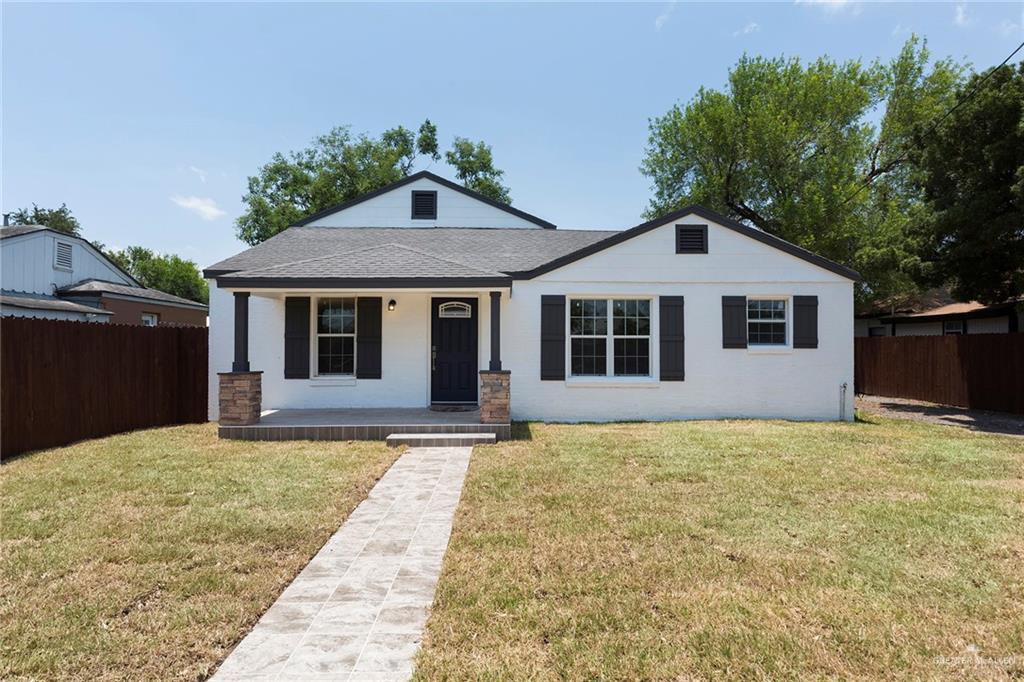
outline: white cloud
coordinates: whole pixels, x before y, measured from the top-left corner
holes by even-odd
[[[750,21],[740,29],[733,32],[733,37],[737,37],[741,35],[746,35],[758,32],[760,31],[760,26],[756,22]]]
[[[1003,20],[996,29],[1002,36],[1007,37],[1014,35],[1020,37],[1022,30],[1022,25],[1008,20]]]
[[[820,8],[828,14],[836,14],[848,12],[852,14],[859,14],[861,10],[861,3],[855,0],[794,0],[797,5],[801,4]]]
[[[211,221],[226,215],[226,212],[219,208],[216,203],[212,198],[205,198],[193,196],[183,197],[175,195],[169,199],[179,206],[195,213],[204,220]]]
[[[655,27],[656,31],[660,31],[667,22],[674,11],[676,6],[676,0],[671,0],[666,6],[664,10],[655,18]]]
[[[969,22],[967,15],[966,4],[956,4],[953,23],[958,26],[966,26]]]
[[[207,175],[207,171],[198,167],[190,165],[188,168],[191,172],[197,175],[202,183],[206,184]]]

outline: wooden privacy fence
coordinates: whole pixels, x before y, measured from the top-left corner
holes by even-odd
[[[882,396],[907,398],[972,408],[1024,414],[1024,333],[936,336],[870,337],[855,339],[855,386],[858,393]]]
[[[0,450],[3,456],[141,428],[207,421],[207,328],[195,327],[147,327],[8,317],[0,321]]]

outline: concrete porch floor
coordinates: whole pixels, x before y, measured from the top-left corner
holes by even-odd
[[[298,409],[264,410],[258,424],[250,426],[219,426],[220,438],[248,440],[384,440],[388,435],[407,433],[430,433],[447,434],[470,433],[494,433],[497,439],[508,439],[510,435],[510,424],[481,424],[479,409],[453,412],[437,411],[426,408],[336,408],[332,409]]]

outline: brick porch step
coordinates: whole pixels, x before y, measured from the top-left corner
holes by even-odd
[[[451,447],[470,446],[480,444],[494,444],[497,436],[493,433],[395,433],[387,436],[385,440],[388,447],[397,447],[403,445],[408,445],[412,447]]]

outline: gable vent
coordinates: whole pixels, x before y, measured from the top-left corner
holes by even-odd
[[[704,254],[708,253],[707,235],[707,225],[676,225],[676,254]]]
[[[412,219],[437,219],[437,191],[412,191]]]
[[[55,267],[69,270],[72,269],[72,244],[56,241],[55,264],[54,262]]]

